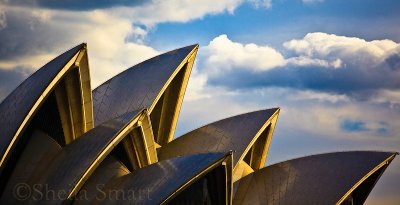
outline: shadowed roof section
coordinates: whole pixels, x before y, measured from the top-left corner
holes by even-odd
[[[197,153],[218,152],[227,152],[231,150],[234,151],[233,156],[233,165],[234,167],[243,156],[249,148],[255,142],[257,133],[266,125],[268,121],[279,113],[279,108],[275,108],[252,112],[235,116],[211,123],[188,133],[174,140],[162,147],[159,152],[159,159],[161,160],[171,158],[171,157]]]
[[[257,171],[241,179],[234,184],[235,189],[234,200],[234,204],[323,204],[339,204],[351,200],[355,204],[363,204],[376,182],[397,153],[365,151],[354,151],[352,152],[341,152],[315,155],[291,160],[272,165]]]
[[[218,204],[230,204],[231,190],[230,174],[232,160],[231,153],[208,153],[204,154],[200,154],[178,157],[162,161],[148,166],[130,174],[118,178],[102,191],[108,194],[101,198],[97,196],[98,204],[164,204],[170,202],[179,204],[183,202],[196,202],[200,204],[204,197],[211,197],[212,202]],[[131,200],[127,200],[128,192],[124,193],[120,191],[119,195],[115,196],[113,190],[128,190],[136,194]],[[186,198],[182,199],[180,193]],[[184,201],[187,199],[191,199],[191,201]]]
[[[67,65],[76,58],[79,52],[86,47],[86,44],[81,44],[60,55],[48,63],[38,70],[18,86],[11,94],[6,97],[0,105],[0,155],[2,156],[1,165],[1,170],[2,170],[10,152],[12,151],[18,141],[20,136],[27,125],[26,122],[30,121],[37,109],[50,92],[45,93],[46,90],[51,90],[68,70],[71,67]]]
[[[46,184],[46,187],[40,187],[43,189],[47,188],[54,191],[64,193],[63,197],[42,201],[36,201],[33,196],[31,202],[39,204],[61,204],[63,199],[68,199],[75,196],[83,184],[90,176],[97,167],[120,141],[124,138],[135,125],[140,115],[146,111],[142,111],[135,111],[103,123],[90,130],[67,146],[63,148],[60,152],[55,155],[52,162],[43,174],[38,184]]]
[[[197,51],[198,45],[196,44],[171,51],[152,58],[136,65],[130,68],[107,81],[93,90],[93,102],[95,125],[101,124],[103,122],[114,118],[131,111],[146,108],[151,112],[152,106],[155,102],[160,97],[161,93],[165,87],[178,71],[177,69],[182,67],[184,63],[188,61],[190,56]]]

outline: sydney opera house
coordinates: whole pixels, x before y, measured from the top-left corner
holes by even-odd
[[[376,183],[397,153],[389,152],[359,151],[319,154],[265,166],[269,147],[280,110],[276,108],[268,109],[242,114],[211,123],[174,139],[174,133],[187,84],[199,45],[188,46],[162,54],[129,68],[92,90],[91,86],[87,48],[86,44],[81,44],[60,55],[35,72],[6,97],[0,105],[0,182],[1,204],[363,204]]]

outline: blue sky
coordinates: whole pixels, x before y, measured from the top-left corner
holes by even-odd
[[[152,1],[102,0],[95,3],[72,0],[63,3],[47,0],[0,0],[0,100],[30,74],[60,53],[82,42],[88,43],[92,82],[93,87],[131,66],[157,54],[190,44],[199,43],[200,48],[183,105],[177,130],[177,136],[212,121],[244,112],[278,106],[282,109],[266,163],[270,164],[301,156],[334,151],[357,150],[373,150],[400,151],[400,11],[400,1],[390,0],[250,0],[193,1],[179,0]],[[395,159],[369,197],[366,204],[397,204],[400,199],[400,159]]]
[[[400,6],[399,2],[390,3],[389,1],[345,1],[341,0],[335,1],[326,1],[322,3],[311,3],[305,4],[300,1],[281,0],[273,3],[270,8],[256,8],[252,3],[246,3],[235,9],[234,14],[226,13],[218,15],[207,15],[201,19],[195,20],[184,24],[173,22],[163,23],[157,26],[156,30],[149,35],[147,39],[148,43],[157,48],[160,46],[164,47],[166,42],[186,41],[189,43],[196,41],[201,44],[206,44],[216,36],[222,33],[229,35],[232,40],[239,41],[243,43],[250,43],[267,44],[279,46],[281,42],[295,38],[300,38],[310,32],[318,32],[333,33],[337,35],[352,36],[356,36],[367,40],[384,39],[400,40],[398,28],[386,28],[387,24],[392,23],[392,26],[400,16],[397,11]],[[393,30],[398,30],[395,32],[379,32],[370,28],[379,28]]]

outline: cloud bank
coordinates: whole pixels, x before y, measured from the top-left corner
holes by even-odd
[[[224,86],[230,89],[246,89],[267,87],[271,86],[298,89],[305,89],[348,96],[357,100],[367,100],[384,95],[388,97],[388,92],[395,93],[391,95],[395,97],[400,90],[400,65],[398,60],[400,56],[400,44],[390,40],[379,40],[367,41],[363,39],[323,33],[309,33],[301,39],[294,39],[283,43],[284,53],[266,45],[244,44],[230,40],[225,34],[214,38],[204,49],[205,53],[198,68],[207,76],[209,83],[218,86]]]
[[[72,0],[63,3],[45,0],[17,1],[2,1],[0,5],[0,51],[0,69],[12,70],[22,66],[31,73],[53,58],[58,54],[77,44],[84,42],[89,43],[89,57],[91,61],[91,66],[96,68],[96,73],[92,74],[92,85],[95,87],[109,78],[125,69],[161,52],[154,49],[143,42],[148,33],[158,24],[166,22],[186,22],[196,19],[200,19],[207,15],[214,15],[227,12],[232,13],[241,4],[248,2],[255,4],[266,4],[270,1],[254,1],[232,0],[214,1],[208,0],[195,3],[187,0],[173,0],[163,1],[155,0],[150,2],[138,1],[108,1],[84,2]]]

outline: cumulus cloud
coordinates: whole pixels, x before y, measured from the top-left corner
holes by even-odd
[[[227,11],[232,13],[237,6],[241,3],[241,0],[226,0],[218,1],[206,0],[193,3],[193,1],[183,0],[176,0],[162,1],[156,0],[158,1],[154,1],[150,4],[145,5],[141,7],[133,7],[131,8],[125,7],[125,11],[124,8],[115,8],[121,11],[121,14],[128,16],[132,19],[138,19],[139,23],[142,23],[146,25],[153,25],[159,23],[171,21],[176,22],[187,22],[187,21],[203,17],[204,15],[211,14],[215,14]]]
[[[205,56],[204,64],[203,66],[207,68],[208,72],[220,74],[224,72],[225,70],[229,70],[237,68],[242,69],[247,69],[256,72],[261,71],[265,71],[275,67],[283,65],[285,63],[284,58],[278,51],[271,47],[265,45],[247,44],[243,44],[230,40],[225,34],[217,37],[212,40],[202,51]]]
[[[342,60],[339,59],[333,60],[330,62],[326,60],[318,59],[314,59],[310,57],[304,56],[295,56],[297,57],[292,57],[287,59],[286,62],[287,65],[298,66],[304,67],[309,66],[318,66],[328,68],[338,68],[342,67]]]
[[[226,12],[233,14],[236,8],[240,5],[247,2],[254,5],[257,8],[269,8],[271,5],[271,0],[221,0],[217,1],[213,0],[203,0],[199,1],[183,0],[154,0],[148,3],[138,6],[131,7],[125,6],[120,6],[111,8],[112,13],[128,19],[133,19],[136,23],[144,25],[150,29],[159,23],[170,22],[186,22],[197,19],[200,19],[208,15],[214,15]]]
[[[192,101],[205,98],[209,98],[212,97],[208,91],[206,90],[207,82],[207,76],[204,74],[200,74],[196,68],[195,66],[192,70],[191,76],[190,76],[185,97],[185,101]]]
[[[271,1],[273,0],[249,0],[249,2],[253,4],[256,8],[270,8],[272,6],[272,2]]]
[[[28,8],[20,7],[9,7],[7,14],[9,19],[13,24],[9,26],[0,33],[2,46],[0,50],[1,55],[0,60],[0,66],[10,69],[20,66],[36,69],[67,49],[82,42],[88,42],[89,55],[91,68],[97,70],[92,74],[93,86],[95,86],[112,76],[133,65],[153,56],[158,54],[159,52],[148,46],[139,43],[129,42],[125,41],[126,36],[132,33],[132,28],[131,21],[114,16],[106,11],[100,10],[82,12],[64,11],[57,11],[45,9],[38,9],[32,10]],[[31,35],[24,35],[27,33]]]
[[[310,33],[300,40],[291,40],[283,44],[287,50],[295,52],[295,56],[284,57],[282,53],[274,48],[267,45],[258,45],[253,43],[245,44],[233,41],[225,34],[215,37],[207,46],[203,48],[204,63],[203,67],[207,67],[209,74],[220,73],[225,70],[244,69],[257,72],[269,70],[282,67],[311,67],[332,68],[334,69],[353,66],[361,67],[363,65],[373,66],[382,63],[385,59],[391,55],[392,61],[395,62],[396,51],[398,44],[389,40],[374,41],[368,42],[362,39],[339,36],[322,33]],[[366,58],[371,62],[364,62]]]
[[[95,11],[83,13],[85,17],[86,21],[78,23],[71,23],[68,21],[62,22],[64,27],[72,28],[78,31],[80,31],[78,35],[73,36],[70,41],[77,45],[80,42],[88,42],[89,54],[91,64],[91,68],[95,70],[92,75],[93,81],[93,87],[122,71],[127,68],[149,58],[159,54],[159,52],[148,46],[140,43],[132,42],[126,42],[126,37],[133,32],[131,22],[127,19],[116,17],[107,12],[99,10],[100,11]],[[74,13],[67,12],[64,18],[62,19],[71,18],[75,21]]]
[[[54,27],[48,24],[51,17],[51,12],[44,10],[34,10],[25,8],[11,7],[7,7],[7,12],[5,13],[7,20],[7,26],[0,31],[0,44],[2,45],[0,48],[0,60],[5,60],[9,61],[17,57],[23,57],[28,54],[31,56],[40,55],[44,53],[51,53],[54,47],[62,45],[65,43],[65,39],[72,37],[68,35],[74,31],[67,30],[63,31],[64,28],[58,26]]]
[[[125,1],[119,1],[112,3],[101,1],[96,9],[91,5],[81,5],[83,9],[72,8],[78,5],[78,1],[71,1],[71,8],[60,7],[60,3],[44,0],[37,1],[5,1],[0,12],[0,50],[0,66],[9,69],[17,67],[25,67],[36,69],[58,54],[73,46],[82,42],[87,42],[89,46],[89,54],[91,65],[96,71],[92,76],[94,87],[108,78],[141,61],[160,53],[149,46],[145,45],[144,40],[149,30],[159,23],[166,22],[184,22],[223,12],[233,12],[238,5],[244,2],[243,0],[203,1],[196,3],[185,0],[153,1],[145,3],[137,2],[132,4]]]
[[[333,34],[329,34],[317,32],[318,33],[309,33],[302,39],[294,39],[283,44],[286,49],[293,51],[298,55],[310,58],[315,58],[327,60],[334,60],[339,59],[349,66],[369,66],[367,67],[375,66],[383,62],[386,58],[395,53],[396,53],[399,46],[396,42],[387,39],[383,40],[366,41],[366,40],[354,37],[338,36]]]
[[[351,100],[345,95],[340,95],[327,93],[321,92],[317,92],[309,90],[301,90],[294,92],[292,95],[288,96],[288,99],[293,100],[316,100],[319,102],[328,102],[333,103],[344,102],[348,102]]]
[[[367,41],[363,39],[323,33],[309,33],[302,39],[294,39],[283,43],[286,52],[281,52],[269,46],[250,44],[244,44],[230,40],[226,35],[221,35],[213,39],[204,49],[204,55],[200,59],[199,68],[206,76],[209,84],[217,86],[224,86],[233,90],[257,88],[275,86],[310,90],[316,92],[325,92],[336,95],[344,95],[357,100],[371,100],[377,95],[382,102],[386,98],[379,94],[382,90],[400,91],[400,68],[400,45],[392,40],[379,40]],[[390,104],[396,104],[391,99]],[[285,57],[282,53],[286,53]]]

